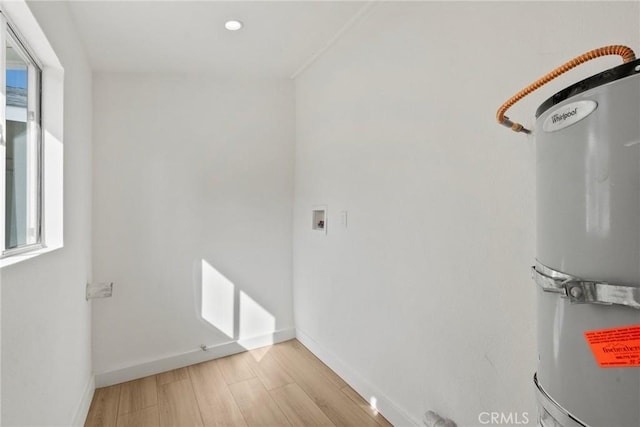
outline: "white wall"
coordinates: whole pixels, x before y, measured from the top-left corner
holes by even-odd
[[[113,297],[93,302],[94,361],[99,386],[190,361],[179,355],[197,351],[201,344],[214,346],[284,330],[292,333],[291,251],[292,229],[294,106],[293,83],[287,80],[218,78],[204,75],[107,73],[94,75],[94,276],[97,281],[115,281]],[[204,288],[206,304],[203,317],[201,297]],[[166,359],[172,363],[154,363]]]
[[[29,6],[49,40],[65,70],[64,105],[64,248],[1,269],[2,295],[2,425],[70,425],[75,422],[83,422],[93,385],[91,362],[91,305],[85,299],[85,284],[91,277],[91,177],[92,76],[83,49],[64,3],[32,2]]]
[[[532,140],[495,125],[495,109],[515,92],[553,68],[587,50],[609,44],[626,44],[640,50],[638,3],[559,3],[391,2],[378,5],[296,81],[297,129],[294,228],[294,300],[296,328],[301,338],[368,397],[375,397],[382,412],[398,424],[419,423],[425,410],[433,409],[465,426],[479,425],[478,414],[484,411],[512,412],[536,420],[532,379],[536,361],[534,284],[528,271],[535,258],[534,146]],[[581,78],[620,63],[619,58],[609,58],[575,71],[516,108],[508,115],[529,124],[538,104],[556,91]],[[311,209],[314,204],[328,204],[328,235],[311,232]],[[348,228],[340,225],[340,211],[348,211]]]

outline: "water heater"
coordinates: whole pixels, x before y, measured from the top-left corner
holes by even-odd
[[[632,61],[598,74],[562,90],[539,106],[535,127],[537,203],[537,260],[532,272],[538,289],[538,368],[535,380],[542,426],[579,426],[640,427],[640,61]]]
[[[539,411],[539,425],[546,427],[640,427],[640,60],[635,60],[632,50],[624,64],[600,73],[561,90],[542,104],[537,110],[535,127],[536,161],[537,235],[536,264],[531,270],[537,289],[538,364],[534,379]],[[505,117],[508,126],[517,131],[528,131]]]

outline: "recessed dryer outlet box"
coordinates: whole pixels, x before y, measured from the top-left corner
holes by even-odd
[[[315,206],[312,211],[312,230],[322,232],[326,234],[327,226],[327,206]]]

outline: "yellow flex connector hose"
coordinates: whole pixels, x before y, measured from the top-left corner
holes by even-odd
[[[635,60],[636,58],[634,51],[628,47],[620,45],[612,45],[592,50],[581,55],[562,65],[523,89],[505,102],[498,110],[496,115],[498,123],[510,128],[516,132],[530,133],[530,131],[517,122],[512,122],[505,114],[507,110],[520,100],[532,92],[559,76],[583,63],[602,56],[613,55],[618,55],[623,57],[623,63],[627,63]]]

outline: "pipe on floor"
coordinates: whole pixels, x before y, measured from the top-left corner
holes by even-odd
[[[449,419],[444,418],[432,411],[427,411],[424,416],[423,423],[426,427],[457,427],[456,423]]]

